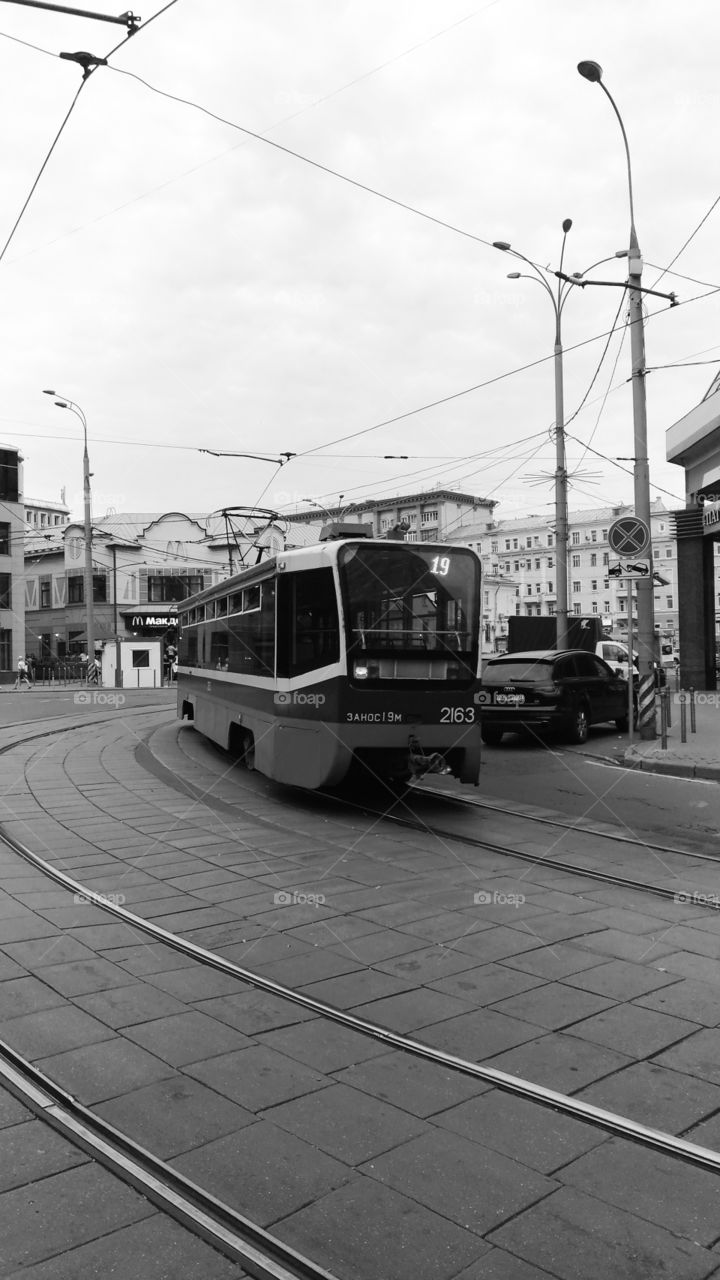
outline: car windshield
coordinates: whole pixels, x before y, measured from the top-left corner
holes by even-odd
[[[496,685],[518,682],[528,682],[537,683],[550,682],[552,678],[552,662],[545,660],[518,660],[514,661],[490,662],[484,669],[482,675],[482,683]]]

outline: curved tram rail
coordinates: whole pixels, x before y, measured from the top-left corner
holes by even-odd
[[[60,871],[15,839],[0,832],[0,837],[11,850],[59,884],[170,947],[202,964],[227,974],[394,1048],[486,1082],[504,1091],[583,1121],[616,1136],[625,1138],[715,1173],[720,1173],[720,1153],[588,1103],[494,1068],[477,1064],[397,1033],[258,974],[136,915]],[[6,1057],[5,1077],[10,1080],[10,1067],[16,1070],[23,1061],[13,1054],[14,1062]],[[290,1276],[314,1275],[328,1276],[318,1269],[306,1273],[289,1271]],[[264,1277],[280,1277],[283,1272],[251,1272]]]
[[[306,1258],[209,1194],[84,1106],[11,1048],[0,1040],[0,1082],[38,1117],[182,1224],[236,1263],[257,1280],[337,1280],[332,1274]]]

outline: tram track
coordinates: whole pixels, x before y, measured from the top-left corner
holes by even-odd
[[[392,1048],[474,1078],[518,1097],[587,1123],[616,1137],[621,1137],[716,1174],[720,1173],[720,1152],[702,1146],[608,1110],[495,1068],[474,1062],[394,1031],[269,978],[137,915],[52,865],[14,838],[0,831],[0,840],[13,852],[64,888],[184,956],[241,981]]]
[[[93,1112],[5,1043],[0,1040],[0,1082],[37,1117],[181,1224],[237,1264],[256,1280],[337,1280],[333,1274],[302,1255],[203,1189]]]
[[[414,785],[412,791],[456,806],[496,813],[578,834],[593,835],[609,841],[628,845],[655,852],[695,858],[720,864],[720,857],[703,851],[661,844],[657,842],[644,840],[625,832],[609,830],[607,824],[588,823],[583,820],[576,822],[564,822],[558,817],[550,817],[530,807],[525,811],[462,796],[447,794],[434,787]]]
[[[8,848],[67,890],[200,965],[237,978],[248,985],[368,1037],[386,1047],[463,1074],[510,1095],[589,1125],[610,1135],[714,1174],[720,1173],[720,1152],[514,1075],[446,1052],[329,1004],[254,971],[130,911],[57,868],[7,833],[2,837]],[[72,1099],[12,1050],[0,1045],[0,1077],[17,1096],[22,1096],[40,1118],[44,1118],[192,1231],[262,1280],[327,1280],[330,1273],[296,1254],[278,1252],[276,1240],[187,1180],[176,1181],[175,1171],[111,1126],[96,1127],[94,1113]],[[646,892],[661,888],[624,877],[517,850],[493,842],[467,838],[472,847],[598,881]],[[237,814],[244,808],[216,798],[186,778],[173,778],[167,766],[157,762],[151,773],[190,799]],[[400,824],[445,842],[462,843],[458,832],[406,819]],[[597,837],[605,834],[546,819],[546,824]],[[313,795],[305,799],[312,809],[338,799]],[[136,757],[146,768],[151,750],[148,744],[137,750]],[[413,788],[436,802],[444,796],[432,788]],[[255,821],[276,832],[281,824],[253,814]],[[690,851],[664,848],[663,852],[693,857]],[[256,781],[247,787],[248,794],[258,795]],[[353,806],[365,816],[370,812],[365,804]],[[449,797],[453,804],[467,807],[460,797]],[[515,813],[513,817],[533,822],[530,815]],[[393,820],[392,815],[378,811],[375,816]],[[55,733],[85,726],[64,726]],[[481,805],[503,813],[499,806]],[[673,897],[669,889],[659,895]],[[72,784],[72,770],[65,775]],[[347,796],[340,803],[349,808]],[[32,738],[48,737],[47,731]]]

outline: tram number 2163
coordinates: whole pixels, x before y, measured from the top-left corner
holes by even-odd
[[[440,723],[444,724],[459,723],[469,724],[475,722],[475,709],[473,706],[467,707],[442,707],[440,714]]]

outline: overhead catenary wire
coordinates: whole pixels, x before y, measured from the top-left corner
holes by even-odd
[[[198,104],[185,99],[176,98],[175,95],[165,93],[154,86],[143,80],[142,83],[154,92],[181,102],[186,105],[191,106],[212,116],[233,128],[236,128],[251,137],[277,147],[282,150],[310,164],[312,164],[343,180],[348,182],[382,199],[389,200],[391,203],[396,204],[410,212],[419,216],[424,217],[452,231],[465,236],[483,244],[488,245],[490,242],[481,237],[468,232],[463,229],[458,227],[451,223],[438,219],[433,216],[415,208],[412,206],[387,195],[373,188],[367,186],[352,179],[347,176],[309,159],[303,156],[264,137],[233,123],[218,116]],[[544,360],[534,361],[531,365],[521,366],[520,368],[501,375],[497,378],[490,379],[483,383],[476,384],[476,386],[443,398],[430,404],[411,410],[392,419],[388,419],[387,421],[365,429],[361,432],[352,433],[347,436],[341,437],[341,441],[357,438],[358,435],[366,434],[368,431],[377,430],[381,427],[385,426],[397,421],[400,421],[413,414],[422,412],[428,409],[456,398],[461,395],[468,394],[473,391],[492,384],[492,382],[497,381],[504,377],[509,377],[513,373],[518,373],[522,372],[536,364],[540,364]],[[178,0],[170,0],[170,2],[161,9],[148,21],[152,21],[173,6]],[[321,445],[307,451],[298,456],[309,456],[325,449],[327,445]],[[108,56],[109,56],[126,43],[130,37],[128,36],[115,47]],[[263,491],[264,494],[272,483],[275,477],[273,475]],[[574,347],[568,348],[568,352],[586,344],[581,343]],[[709,295],[699,295],[698,298],[687,300],[690,301],[696,301],[701,297],[710,296]],[[133,76],[135,73],[122,71],[121,73]],[[717,291],[717,286],[711,286],[711,292]],[[142,447],[147,447],[147,442],[139,442]],[[682,248],[672,261],[674,263],[682,250]],[[705,217],[706,219],[714,207],[714,204]],[[549,359],[553,357],[549,356],[542,359]],[[113,70],[122,70],[117,68],[110,68]],[[670,270],[670,266],[664,270]],[[592,341],[597,339],[591,339],[587,341]],[[600,363],[598,370],[602,362],[602,357]],[[173,446],[181,448],[184,446]],[[140,80],[140,77],[133,77]],[[174,447],[172,446],[161,446],[164,447]],[[578,443],[583,444],[580,440]],[[146,22],[145,26],[149,25]],[[658,368],[664,366],[657,366]]]

